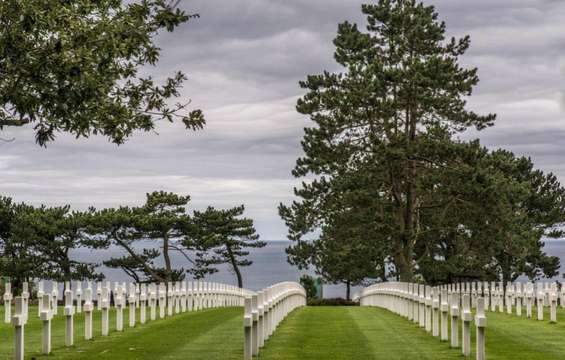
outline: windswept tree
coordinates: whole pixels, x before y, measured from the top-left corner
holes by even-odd
[[[195,211],[189,236],[184,240],[184,247],[196,250],[196,265],[192,272],[198,278],[218,271],[217,266],[223,264],[227,264],[237,277],[238,287],[243,288],[243,280],[240,268],[250,266],[253,262],[247,258],[250,248],[261,248],[267,244],[260,240],[253,225],[253,220],[248,218],[242,218],[245,209],[243,205],[229,209],[223,210],[209,207],[203,212]]]
[[[341,197],[340,193],[329,191],[328,183],[335,184],[356,177],[369,184],[366,192],[374,196],[372,206],[378,209],[371,221],[380,226],[381,232],[378,239],[391,249],[391,260],[402,281],[414,281],[416,269],[415,249],[423,243],[422,210],[441,209],[432,194],[437,176],[452,159],[452,136],[471,127],[482,129],[491,125],[495,119],[494,115],[482,116],[466,109],[466,100],[479,80],[475,68],[465,68],[459,65],[459,58],[470,46],[470,37],[445,39],[445,23],[439,21],[434,8],[412,0],[380,0],[377,4],[364,5],[361,10],[367,17],[367,31],[361,31],[357,25],[346,22],[339,25],[334,58],[344,71],[337,73],[326,72],[310,76],[299,85],[308,92],[297,102],[297,111],[310,117],[315,126],[306,128],[302,144],[305,155],[298,160],[293,173],[296,177],[308,176],[315,179],[305,183],[295,193],[301,199],[288,206],[281,205],[280,211],[290,230],[289,237],[299,242],[309,233],[315,233],[327,225],[328,216],[324,210]]]
[[[0,197],[0,244],[1,248],[0,271],[4,276],[9,276],[12,280],[14,288],[20,288],[23,282],[38,275],[37,271],[40,267],[40,259],[34,249],[28,246],[27,238],[23,238],[24,241],[13,236],[14,225],[19,217],[21,217],[28,212],[33,211],[33,207],[23,204],[15,204],[12,199],[7,197]]]
[[[36,207],[24,204],[13,204],[9,198],[1,198],[0,203],[0,212],[2,216],[3,231],[1,236],[2,258],[0,264],[0,273],[11,277],[16,287],[24,281],[34,278],[50,279],[60,281],[81,280],[85,279],[98,280],[103,278],[102,274],[96,271],[99,264],[82,262],[73,258],[72,251],[81,248],[97,249],[99,242],[93,242],[85,232],[90,220],[91,212],[71,212],[69,206],[53,207],[42,206]]]
[[[70,211],[70,205],[56,207],[41,206],[22,213],[13,224],[12,235],[14,240],[24,242],[40,256],[41,266],[37,269],[39,278],[50,279],[58,281],[83,280],[100,280],[105,277],[96,268],[101,264],[80,261],[72,257],[72,251],[81,248],[98,249],[101,245],[96,241],[92,241],[85,231],[89,224],[92,213],[86,212]]]
[[[154,41],[161,31],[173,31],[182,24],[199,16],[177,8],[179,1],[153,0],[142,1],[40,0],[29,1],[2,0],[0,6],[0,131],[6,127],[30,125],[34,127],[37,143],[44,145],[55,139],[57,133],[65,132],[81,138],[99,134],[120,145],[136,130],[151,131],[159,120],[179,120],[189,129],[201,129],[205,122],[201,110],[189,110],[190,100],[171,105],[172,100],[180,96],[180,89],[187,76],[178,71],[160,85],[150,76],[141,75],[157,64],[161,51]]]
[[[171,252],[180,251],[186,254],[180,245],[190,221],[186,207],[190,199],[190,196],[183,196],[167,192],[159,191],[147,194],[146,203],[140,207],[123,207],[98,211],[95,216],[96,220],[91,229],[92,236],[119,247],[125,251],[126,255],[121,258],[114,258],[104,264],[114,267],[119,267],[123,269],[136,280],[164,282],[182,280],[186,269],[174,269],[171,259]],[[155,261],[159,256],[162,260],[163,266],[156,265]],[[143,249],[148,244],[157,245],[150,249]]]

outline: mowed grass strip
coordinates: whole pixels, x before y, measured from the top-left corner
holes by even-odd
[[[288,316],[281,324],[260,354],[260,359],[272,360],[279,359],[445,359],[463,359],[460,348],[451,349],[448,342],[441,342],[414,323],[383,309],[363,307],[313,307],[299,309]],[[544,322],[526,318],[524,307],[522,317],[495,312],[487,312],[488,324],[486,332],[487,359],[492,360],[528,360],[565,359],[565,310],[559,308],[557,324],[549,323],[549,309],[545,309]],[[470,359],[475,358],[475,328],[473,323],[471,327],[472,341],[472,353]],[[535,307],[532,312],[535,318],[537,314]],[[458,336],[461,342],[461,326]]]
[[[260,354],[260,359],[399,359],[456,359],[460,357],[459,352],[452,349],[445,343],[441,343],[413,324],[400,317],[385,310],[365,307],[311,307],[298,309],[286,318]]]
[[[75,315],[75,345],[68,348],[64,346],[64,316],[56,316],[52,324],[52,333],[53,353],[49,356],[41,356],[41,323],[37,317],[37,309],[33,307],[30,310],[30,318],[25,330],[26,359],[152,359],[234,359],[240,360],[243,356],[243,343],[242,322],[243,312],[241,308],[225,308],[183,313],[170,318],[148,322],[142,326],[138,322],[136,328],[130,328],[128,324],[127,311],[124,312],[124,332],[115,332],[115,313],[111,312],[110,325],[110,334],[107,338],[100,335],[101,315],[97,310],[94,314],[94,340],[84,341],[84,316],[80,314]],[[0,327],[0,359],[13,359],[13,327],[3,323]]]

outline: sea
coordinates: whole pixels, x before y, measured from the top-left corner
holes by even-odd
[[[260,290],[274,283],[285,281],[298,281],[302,274],[315,275],[313,269],[305,270],[299,270],[288,263],[285,248],[291,245],[290,241],[278,240],[280,241],[266,241],[266,246],[262,248],[251,248],[248,258],[253,262],[251,266],[241,268],[244,288],[252,290]],[[104,250],[76,249],[71,254],[71,258],[84,262],[101,264],[104,260],[125,255],[122,249],[114,246]],[[547,254],[560,257],[561,265],[560,275],[548,280],[564,280],[565,262],[565,239],[561,240],[550,240],[546,241],[544,249]],[[207,276],[204,281],[216,282],[237,285],[236,277],[227,265],[218,266],[218,272]],[[107,280],[116,281],[131,281],[130,277],[120,269],[112,269],[101,265],[99,271],[106,276]],[[346,293],[345,286],[340,284],[324,284],[323,293],[325,298],[345,297]],[[187,268],[191,265],[181,253],[173,252],[170,257],[174,268]],[[158,246],[157,242],[149,241],[139,241],[136,247],[139,249],[144,247],[150,248]],[[352,294],[360,290],[360,287],[352,287]],[[162,265],[159,261],[155,261],[157,266]]]

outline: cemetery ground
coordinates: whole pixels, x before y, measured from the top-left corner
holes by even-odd
[[[125,323],[125,331],[119,334],[115,330],[115,319],[112,311],[110,325],[110,337],[100,336],[100,312],[94,312],[94,340],[88,341],[83,340],[84,320],[82,313],[75,315],[75,346],[68,348],[64,347],[64,317],[59,315],[53,321],[53,354],[44,357],[40,353],[41,324],[37,316],[37,307],[30,307],[30,317],[25,334],[26,348],[30,350],[25,359],[198,359],[239,360],[243,358],[242,308],[223,308],[178,314],[171,318],[153,321],[131,329]],[[459,349],[450,349],[449,344],[438,340],[410,321],[383,309],[368,307],[304,307],[294,311],[282,322],[260,353],[260,359],[439,359],[464,359]],[[550,324],[547,310],[543,321],[518,317],[504,313],[488,312],[487,343],[487,359],[565,359],[565,309],[558,309],[558,324]],[[0,324],[0,359],[12,359],[13,328],[8,324]]]

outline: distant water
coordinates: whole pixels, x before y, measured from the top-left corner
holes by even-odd
[[[267,241],[267,245],[263,248],[249,249],[250,253],[248,258],[254,263],[250,266],[241,268],[244,287],[251,290],[260,290],[275,283],[285,281],[298,281],[301,275],[305,273],[313,275],[312,271],[300,271],[295,267],[288,264],[285,249],[292,243],[289,241]],[[76,249],[71,255],[74,259],[84,262],[100,263],[113,257],[121,257],[126,253],[118,247],[112,247],[105,250]],[[237,284],[236,276],[231,272],[228,266],[220,266],[218,272],[207,277],[205,281],[225,283],[235,285]],[[100,271],[105,274],[107,279],[113,281],[132,281],[121,269],[112,269],[101,266]],[[324,297],[345,297],[345,285],[324,285]],[[173,252],[171,257],[174,268],[190,268],[190,263],[179,253]],[[137,246],[138,250],[143,247],[153,248],[158,244],[148,241],[140,241]],[[162,266],[162,261],[156,261],[156,265]],[[352,288],[352,294],[360,288]]]
[[[249,259],[254,262],[251,266],[242,268],[244,287],[253,290],[259,290],[277,282],[288,281],[298,281],[301,275],[305,273],[313,274],[313,272],[301,271],[287,263],[285,249],[292,243],[288,241],[267,241],[267,245],[263,248],[257,249],[250,249]],[[85,249],[79,249],[73,252],[73,258],[86,262],[100,263],[112,257],[119,257],[124,255],[123,249],[112,247],[106,250],[93,251]],[[559,257],[562,264],[560,274],[552,280],[563,280],[562,272],[565,268],[565,240],[546,241],[545,251],[550,255]],[[207,277],[206,281],[218,282],[236,285],[236,277],[227,266],[220,266],[218,272]],[[99,269],[105,274],[108,280],[117,281],[127,281],[131,280],[122,270],[107,268],[103,266]],[[324,285],[324,296],[328,298],[333,297],[345,297],[345,285]],[[177,268],[191,266],[180,253],[173,252],[172,257],[173,266]],[[140,246],[155,247],[155,243],[149,242],[140,242]],[[359,288],[352,288],[352,296]]]
[[[548,255],[553,256],[557,256],[560,260],[560,270],[557,276],[552,278],[552,280],[563,280],[564,278],[563,274],[565,271],[565,239],[561,239],[559,240],[550,240],[545,242],[544,250]]]

